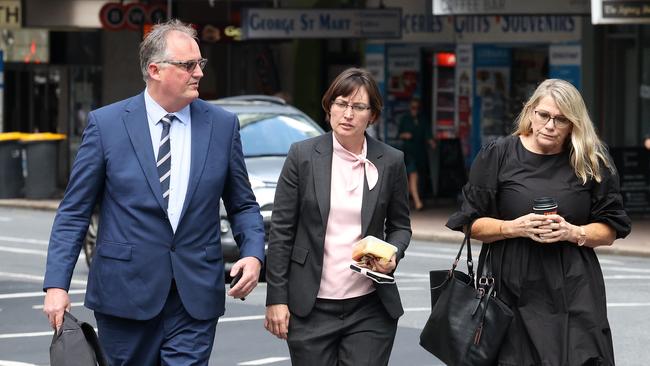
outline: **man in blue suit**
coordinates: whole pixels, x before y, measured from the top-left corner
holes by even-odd
[[[251,190],[243,157],[236,115],[198,99],[198,86],[206,60],[202,58],[194,29],[174,20],[154,27],[140,45],[140,63],[146,86],[144,93],[91,112],[72,171],[69,184],[54,221],[49,245],[44,287],[46,291],[44,310],[52,327],[61,326],[64,311],[71,306],[67,292],[94,205],[101,201],[100,223],[96,252],[89,274],[85,305],[95,312],[101,343],[112,365],[207,365],[213,343],[218,317],[224,314],[224,268],[220,240],[220,198],[225,205],[242,257],[233,267],[231,276],[242,270],[242,278],[227,294],[242,299],[256,286],[264,254],[264,228],[258,205]]]

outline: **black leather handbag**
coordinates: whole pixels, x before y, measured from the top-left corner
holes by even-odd
[[[430,316],[420,336],[420,345],[449,366],[461,365],[472,366],[493,365],[496,361],[501,344],[513,317],[513,312],[505,303],[496,297],[494,280],[489,273],[481,277],[477,286],[474,277],[469,228],[450,270],[435,270],[430,272],[431,296],[432,308]],[[467,245],[467,273],[456,270],[466,243]],[[489,251],[486,259],[489,261]]]

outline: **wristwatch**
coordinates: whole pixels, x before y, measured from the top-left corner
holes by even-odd
[[[580,246],[584,246],[586,242],[586,233],[583,226],[579,226],[580,230],[580,234],[577,241],[577,245]]]

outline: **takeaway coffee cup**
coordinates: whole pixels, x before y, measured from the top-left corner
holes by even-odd
[[[549,197],[541,197],[534,200],[533,208],[533,212],[536,214],[549,215],[553,214],[557,214],[557,210],[558,206],[556,202],[553,198]]]

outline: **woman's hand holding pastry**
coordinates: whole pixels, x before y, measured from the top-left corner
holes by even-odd
[[[396,257],[394,254],[389,261],[383,258],[374,257],[370,260],[371,264],[370,268],[374,271],[386,274],[390,274],[396,267]]]

